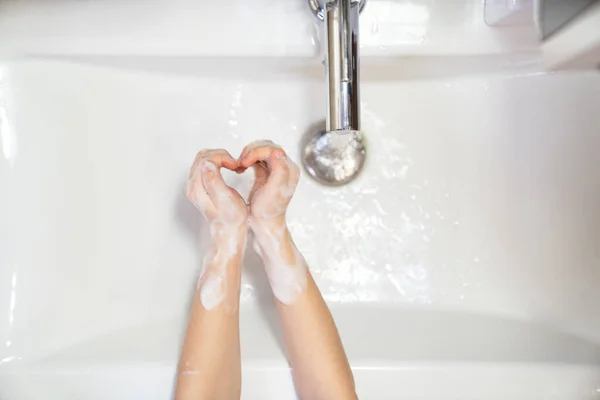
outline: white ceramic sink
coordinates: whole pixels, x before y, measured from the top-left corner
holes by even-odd
[[[332,310],[354,370],[360,399],[600,399],[600,254],[597,248],[600,232],[600,157],[600,76],[596,71],[543,75],[536,66],[536,53],[515,56],[511,50],[494,46],[494,55],[482,55],[483,38],[468,55],[446,54],[429,59],[369,58],[378,47],[373,31],[367,44],[362,86],[363,126],[368,142],[368,163],[358,181],[341,188],[325,188],[304,177],[289,211],[290,228]],[[0,71],[0,399],[161,399],[170,398],[178,354],[206,238],[201,217],[182,195],[187,170],[198,149],[224,147],[236,155],[252,140],[266,138],[280,143],[297,162],[301,136],[325,115],[324,76],[318,57],[276,54],[231,58],[231,54],[202,54],[166,56],[159,50],[126,57],[130,40],[113,52],[95,50],[81,57],[77,41],[69,48],[59,35],[31,58],[7,49]],[[244,267],[241,315],[244,399],[295,399],[290,374],[283,354],[270,292],[256,255],[249,248]],[[375,12],[386,4],[411,4],[431,13],[432,32],[442,31],[452,20],[432,18],[445,8],[430,2],[389,2],[373,0]],[[310,13],[286,0],[280,11],[311,27]],[[251,173],[225,177],[237,190],[248,192]],[[247,19],[258,14],[262,3],[247,9],[230,1],[223,3]],[[36,45],[0,18],[0,29],[22,38],[21,49]],[[457,1],[466,16],[479,9],[477,2]],[[443,34],[419,48],[435,55]],[[15,2],[5,15],[18,16],[27,3]],[[492,36],[483,26],[471,27],[465,18],[462,26]],[[56,6],[78,8],[82,2],[61,1]],[[233,40],[225,40],[223,52],[234,51]],[[393,48],[400,54],[408,48],[406,42]],[[67,29],[85,29],[82,21]]]

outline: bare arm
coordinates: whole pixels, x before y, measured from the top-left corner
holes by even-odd
[[[258,142],[247,147],[238,161],[243,169],[255,164],[256,183],[251,196],[251,227],[255,236],[255,247],[263,259],[276,301],[298,395],[304,400],[323,399],[356,399],[353,376],[332,317],[310,273],[303,257],[296,247],[287,228],[285,213],[299,178],[300,171],[279,147],[269,142]]]
[[[253,225],[256,239],[261,250],[262,256],[269,273],[285,338],[297,392],[301,399],[356,399],[353,377],[335,325],[329,310],[307,267],[303,257],[297,250],[287,229],[271,228]],[[272,269],[287,269],[290,264],[302,271],[290,273],[298,277],[298,286],[287,287],[281,282],[273,282],[281,278],[276,275],[287,273],[282,271],[272,271]],[[281,259],[286,261],[284,266],[272,262]],[[280,246],[272,246],[271,239],[276,239]]]
[[[197,156],[191,171],[187,191],[188,198],[201,210],[210,226],[211,236],[211,247],[205,259],[195,295],[179,364],[175,395],[175,400],[232,399],[239,399],[241,390],[241,377],[239,331],[239,299],[241,268],[247,233],[247,208],[242,198],[232,189],[226,186],[222,179],[218,169],[222,166],[232,169],[237,167],[236,161],[224,150],[201,151]]]

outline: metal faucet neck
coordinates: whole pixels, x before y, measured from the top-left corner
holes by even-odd
[[[334,0],[325,4],[325,29],[327,46],[325,60],[328,86],[327,101],[328,105],[327,112],[326,127],[327,131],[352,130],[360,130],[359,64],[359,21],[360,5],[358,1],[348,0]]]

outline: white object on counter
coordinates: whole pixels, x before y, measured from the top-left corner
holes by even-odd
[[[533,0],[485,0],[484,18],[487,24],[491,26],[527,25],[533,23]]]

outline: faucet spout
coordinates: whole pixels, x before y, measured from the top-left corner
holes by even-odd
[[[325,63],[327,74],[327,112],[325,130],[309,131],[302,141],[302,162],[308,174],[318,181],[326,185],[337,186],[346,184],[357,178],[365,163],[366,151],[360,122],[359,69],[359,15],[367,0],[309,0],[309,5],[317,17],[325,22],[325,38],[326,42]]]
[[[335,131],[360,130],[359,55],[359,15],[361,6],[359,1],[353,0],[332,0],[325,4],[325,12],[324,16],[327,48],[325,54],[325,62],[327,73],[328,90],[327,95],[327,108],[326,131]]]

